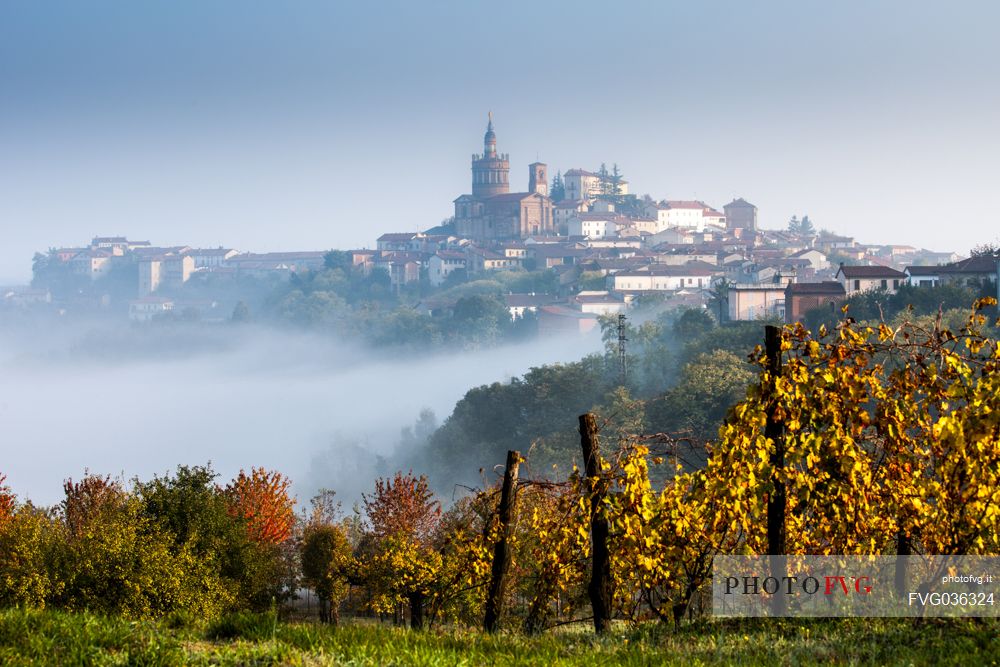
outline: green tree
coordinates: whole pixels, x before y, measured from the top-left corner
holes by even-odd
[[[728,321],[728,312],[729,292],[730,282],[723,278],[720,278],[713,283],[709,293],[708,307],[712,309],[712,312],[718,314],[718,318],[720,323]]]
[[[678,319],[674,322],[673,329],[674,334],[679,338],[684,341],[697,339],[709,332],[715,327],[715,322],[706,310],[691,308],[684,311]]]
[[[688,435],[696,442],[702,443],[713,438],[724,419],[730,406],[736,404],[745,397],[748,384],[753,380],[754,375],[748,363],[731,352],[718,350],[700,354],[682,368],[678,384],[650,403],[649,412],[654,431]]]
[[[0,523],[0,607],[17,606],[43,608],[61,593],[65,583],[56,564],[59,558],[61,540],[60,527],[51,513],[28,504],[13,507],[6,519]]]
[[[173,537],[174,550],[188,550],[200,561],[208,564],[212,572],[223,580],[233,593],[234,608],[262,610],[268,608],[274,599],[285,600],[291,595],[290,569],[285,555],[280,546],[254,541],[249,534],[247,519],[230,513],[230,504],[224,489],[215,484],[217,474],[208,466],[179,466],[173,476],[158,476],[147,482],[137,482],[137,490],[142,502],[142,514]]]
[[[565,187],[560,170],[556,174],[553,178],[550,188],[550,198],[556,202],[561,201],[565,199]]]
[[[55,604],[72,610],[88,610],[134,618],[155,617],[175,610],[184,610],[209,617],[219,612],[231,598],[226,586],[186,544],[176,549],[170,535],[143,513],[142,502],[109,478],[87,474],[80,482],[67,481],[64,486],[65,498],[60,507],[64,534],[59,552],[57,572],[61,585],[52,598]]]
[[[315,591],[320,601],[319,617],[321,622],[337,625],[339,621],[339,605],[346,596],[349,589],[349,576],[353,566],[351,545],[342,527],[333,524],[312,520],[305,528],[301,543],[300,555],[303,581]]]
[[[345,275],[349,275],[352,271],[354,267],[353,262],[353,254],[347,251],[337,250],[332,250],[324,255],[324,268],[328,270],[333,270],[340,269]]]

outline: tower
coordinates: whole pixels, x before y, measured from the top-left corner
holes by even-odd
[[[477,197],[488,197],[509,193],[509,156],[505,154],[499,154],[496,150],[496,135],[493,128],[492,115],[490,111],[487,130],[484,136],[484,153],[480,155],[474,154],[472,158],[472,196]]]
[[[547,164],[537,162],[529,165],[529,181],[528,192],[548,196]]]

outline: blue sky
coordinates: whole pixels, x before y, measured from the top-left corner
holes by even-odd
[[[758,204],[764,226],[782,226],[792,214],[809,214],[816,224],[872,242],[897,242],[957,251],[997,238],[1000,228],[991,212],[1000,152],[1000,46],[992,33],[1000,15],[997,3],[639,2],[191,2],[50,2],[9,0],[0,5],[0,227],[0,281],[27,280],[33,251],[83,243],[94,235],[125,235],[162,244],[223,245],[252,250],[372,246],[381,232],[428,228],[449,215],[453,198],[469,189],[469,155],[480,148],[487,110],[495,113],[499,148],[511,154],[513,186],[526,187],[528,163],[541,158],[554,171],[617,162],[635,191],[661,198],[698,198],[718,207],[738,195]]]

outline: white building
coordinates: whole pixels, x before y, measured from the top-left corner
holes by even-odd
[[[577,309],[584,313],[603,315],[617,314],[626,310],[627,305],[621,296],[613,294],[608,291],[590,291],[584,290],[572,297],[571,302]]]
[[[785,300],[786,282],[774,283],[744,284],[729,285],[727,293],[728,301],[728,316],[730,321],[750,321],[762,319],[785,319]]]
[[[568,199],[554,204],[553,209],[553,218],[557,233],[564,235],[568,235],[568,224],[571,217],[578,213],[584,213],[588,211],[586,201],[581,199],[575,200]]]
[[[170,299],[162,297],[146,296],[129,303],[129,317],[131,321],[145,322],[149,321],[158,315],[172,311],[175,303]]]
[[[570,217],[567,226],[569,237],[580,236],[590,239],[601,239],[617,236],[615,221],[621,219],[620,214],[610,213],[577,213]]]
[[[711,270],[700,267],[663,265],[649,265],[634,270],[620,271],[613,275],[613,289],[618,292],[678,291],[684,289],[709,289],[714,274]]]
[[[848,297],[855,293],[873,290],[882,290],[894,294],[907,279],[907,275],[900,271],[885,266],[851,266],[841,265],[835,278],[843,284]]]
[[[658,202],[648,202],[645,207],[645,214],[657,221],[657,233],[669,228],[682,228],[694,230],[700,232],[704,230],[706,223],[715,225],[724,224],[725,216],[700,201],[676,200],[665,200]]]
[[[465,253],[459,251],[445,250],[437,252],[431,256],[428,262],[428,278],[432,285],[437,286],[444,282],[451,273],[458,270],[467,270],[467,258]]]
[[[196,249],[192,249],[185,254],[193,258],[195,269],[215,268],[219,268],[223,266],[227,260],[239,254],[236,250],[223,248]]]

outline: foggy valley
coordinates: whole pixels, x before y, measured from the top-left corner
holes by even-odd
[[[372,485],[377,457],[391,457],[403,428],[414,424],[423,408],[432,410],[440,424],[468,389],[484,383],[503,381],[544,363],[574,361],[601,347],[597,335],[569,340],[543,339],[474,352],[435,353],[370,350],[355,343],[307,333],[259,327],[208,327],[128,328],[115,324],[22,325],[0,329],[0,430],[4,435],[4,470],[14,491],[40,505],[59,502],[64,478],[81,478],[85,471],[146,479],[178,466],[211,463],[223,481],[252,466],[265,466],[291,476],[301,505],[320,487],[333,488],[347,505]],[[489,462],[473,461],[473,471]]]

